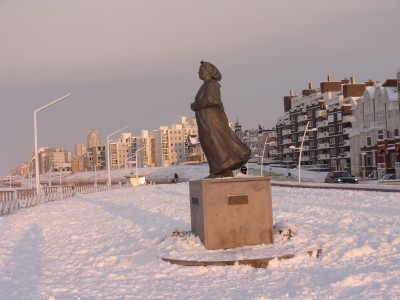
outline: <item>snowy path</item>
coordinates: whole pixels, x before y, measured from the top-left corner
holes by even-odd
[[[287,221],[297,228],[299,234],[290,240],[277,239],[275,244],[229,250],[206,251],[195,236],[171,237],[172,230],[190,231],[188,183],[182,184],[149,186],[77,196],[28,209],[22,209],[10,215],[0,217],[0,299],[190,299],[248,299],[252,298],[311,299],[331,298],[340,299],[400,298],[400,237],[398,230],[400,223],[399,193],[380,193],[355,191],[319,190],[273,187],[273,204],[274,222]],[[287,253],[298,253],[294,259],[279,262],[274,260],[267,269],[256,269],[246,266],[222,267],[183,267],[160,261],[159,256],[187,259],[234,259],[246,257],[266,257]],[[324,248],[321,258],[310,258],[303,251]]]

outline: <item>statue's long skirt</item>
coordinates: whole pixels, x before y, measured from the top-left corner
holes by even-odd
[[[227,170],[234,170],[239,168],[245,164],[250,157],[250,150],[233,132],[228,124],[228,120],[224,111],[218,108],[204,108],[195,111],[198,128],[200,142],[203,150],[207,158],[210,169],[210,174],[220,174]]]

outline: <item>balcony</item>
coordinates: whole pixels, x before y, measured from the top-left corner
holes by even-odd
[[[326,120],[322,121],[317,122],[317,128],[324,127],[328,126],[328,121]]]
[[[356,121],[356,120],[355,116],[349,115],[347,116],[343,116],[342,118],[342,122],[345,123],[349,123],[347,122],[352,123]]]
[[[290,125],[291,121],[290,123],[290,120],[285,120],[284,123],[286,125]]]
[[[282,135],[287,135],[291,134],[291,129],[286,129],[282,130]]]
[[[287,148],[284,148],[282,152],[283,154],[287,154],[292,153],[291,149]]]
[[[304,146],[303,147],[303,151],[307,151],[310,150],[310,146],[306,145]]]
[[[320,110],[316,112],[316,117],[323,117],[327,116],[327,111],[325,110]]]
[[[343,134],[347,134],[347,135],[352,133],[353,131],[354,130],[350,127],[346,128],[343,129]]]
[[[301,115],[297,117],[297,121],[300,122],[305,121],[309,118],[308,117],[307,115]]]
[[[317,136],[318,139],[323,138],[329,137],[329,132],[319,132]]]
[[[302,156],[301,161],[304,162],[302,161],[307,162],[310,160],[310,157],[308,156]]]
[[[330,154],[319,154],[318,156],[318,160],[323,160],[330,159]]]
[[[277,134],[274,130],[273,132],[269,132],[269,138],[276,138],[277,136]]]
[[[304,125],[300,126],[298,128],[299,133],[300,132],[304,132],[306,128],[306,126]]]
[[[290,139],[283,139],[283,143],[282,144],[284,145],[293,143],[292,142],[292,140]]]
[[[325,149],[330,147],[330,144],[328,143],[322,143],[318,144],[317,148],[320,149]]]
[[[344,146],[350,146],[350,140],[345,140],[344,142]]]
[[[304,138],[304,141],[306,141],[310,140],[310,137],[306,135]],[[303,138],[303,136],[299,136],[298,138],[298,142],[302,142]]]
[[[269,153],[271,156],[278,155],[278,151],[275,149],[271,149],[269,152]]]
[[[266,144],[269,144],[270,147],[276,147],[277,146],[277,142],[275,141],[273,141]]]

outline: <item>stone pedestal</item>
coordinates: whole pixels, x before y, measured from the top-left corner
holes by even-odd
[[[200,238],[206,249],[227,249],[250,245],[273,243],[273,229],[272,206],[271,183],[270,179],[265,177],[238,177],[234,178],[206,179],[189,182],[190,194],[191,226],[191,231]]]

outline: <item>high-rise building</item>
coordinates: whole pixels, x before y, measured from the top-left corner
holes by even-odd
[[[308,89],[303,90],[300,96],[296,96],[292,91],[289,96],[284,97],[285,115],[278,120],[276,125],[277,141],[277,157],[281,162],[292,165],[297,164],[300,156],[298,149],[302,150],[301,164],[309,169],[340,170],[350,171],[350,149],[349,136],[354,118],[351,109],[355,103],[353,98],[362,96],[369,83],[356,84],[354,78],[337,81],[332,81],[332,75],[328,74],[327,81],[320,82],[320,89],[314,89],[309,82]]]
[[[87,134],[87,148],[95,147],[96,146],[100,145],[100,141],[99,132],[96,130],[89,130]]]
[[[196,124],[195,118],[186,119],[188,118],[182,116],[180,124],[173,123],[170,127],[166,126],[162,126],[157,130],[153,130],[154,143],[155,165],[160,166],[179,164],[185,162],[190,161],[189,156],[193,153],[188,142],[188,137],[191,136],[192,138],[198,135],[197,122]]]
[[[85,144],[77,144],[75,147],[75,157],[80,157],[86,154],[87,150],[87,148]]]

